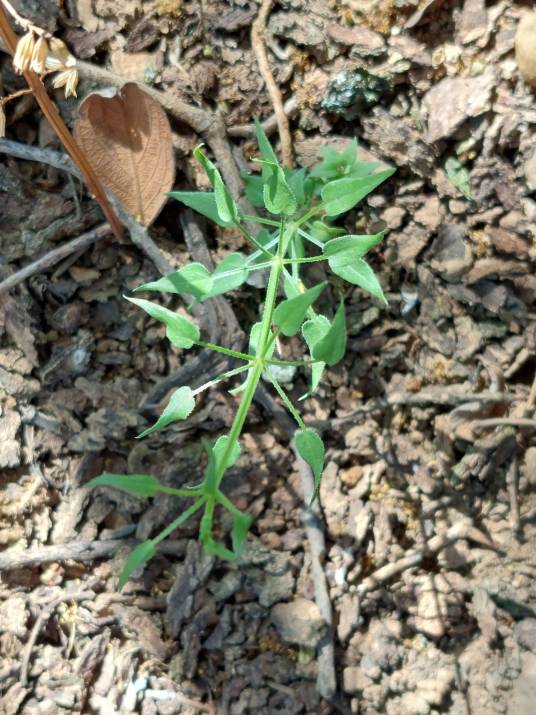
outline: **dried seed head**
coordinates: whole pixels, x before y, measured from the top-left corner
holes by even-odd
[[[0,102],[0,138],[1,138],[5,137],[6,121],[6,116],[2,102]]]
[[[70,68],[72,69],[65,70],[61,72],[54,78],[53,87],[56,88],[65,87],[65,97],[76,96],[76,89],[79,78],[78,73],[76,69]]]
[[[50,46],[50,50],[54,57],[50,57],[50,63],[47,59],[47,68],[53,70],[62,67],[73,67],[76,63],[76,59],[70,52],[64,42],[58,38],[52,37],[49,42]],[[52,62],[56,66],[49,66]]]
[[[35,39],[33,31],[29,31],[19,39],[13,61],[13,65],[16,71],[20,73],[28,70],[33,56],[35,45]]]
[[[49,50],[47,42],[44,37],[40,36],[35,45],[30,66],[30,69],[38,74],[43,74],[45,70],[45,65]]]

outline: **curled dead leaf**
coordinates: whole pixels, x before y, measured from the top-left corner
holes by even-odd
[[[167,117],[160,104],[134,83],[127,83],[116,96],[109,98],[96,94],[91,94],[82,102],[74,130],[75,137],[102,183],[115,194],[129,213],[140,223],[147,226],[155,219],[166,200],[166,193],[171,190],[175,172],[171,131]]]

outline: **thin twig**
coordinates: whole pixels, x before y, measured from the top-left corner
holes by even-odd
[[[444,534],[434,536],[421,548],[409,551],[405,556],[394,562],[382,566],[358,585],[357,592],[360,597],[373,590],[408,569],[417,566],[428,556],[436,554],[458,540],[468,538],[488,548],[495,548],[493,544],[479,531],[470,524],[461,522],[452,526]]]
[[[112,229],[115,236],[120,242],[124,242],[122,226],[111,206],[96,174],[63,121],[56,106],[49,97],[46,88],[37,74],[29,70],[22,73],[45,117],[53,128],[68,153],[79,168],[90,191],[94,194],[96,199],[101,206],[104,214]],[[14,56],[18,40],[5,13],[4,5],[0,2],[0,35],[3,39],[9,52]]]
[[[484,428],[487,427],[508,426],[532,429],[536,429],[536,419],[509,417],[501,417],[497,418],[488,418],[476,420],[471,422],[471,426]]]
[[[19,680],[22,687],[26,687],[28,683],[28,673],[31,655],[36,641],[40,631],[45,622],[49,619],[55,609],[63,602],[77,602],[94,599],[95,595],[94,591],[82,591],[70,594],[65,593],[55,599],[44,607],[35,622],[27,642],[24,647],[21,658],[21,663]]]
[[[165,275],[171,272],[174,268],[151,238],[147,227],[141,225],[124,209],[112,192],[107,191],[108,198],[124,225],[128,228],[132,242],[150,258],[159,272]],[[27,160],[41,162],[67,172],[80,179],[80,173],[77,166],[64,154],[54,151],[3,139],[0,139],[0,152],[19,158]],[[67,244],[55,250],[11,276],[6,281],[0,285],[0,289],[4,289],[5,283],[12,287],[40,270],[39,261],[44,261],[49,257],[56,263],[65,256],[55,257],[55,252],[65,249],[72,244]],[[14,280],[21,273],[22,278],[11,285],[7,282]],[[82,236],[72,242],[74,252],[77,248],[76,241],[81,240]],[[30,274],[26,273],[32,266],[36,267]],[[66,256],[73,251],[69,251]]]
[[[255,128],[254,124],[248,124],[244,125],[235,125],[227,128],[227,133],[229,137],[246,138],[251,138],[255,137]],[[286,117],[293,117],[297,112],[299,108],[298,101],[294,95],[286,100],[283,106]],[[278,128],[276,115],[275,113],[262,122],[262,127],[265,133],[269,136],[275,132]]]
[[[511,527],[514,534],[518,534],[520,530],[520,515],[518,493],[518,478],[519,474],[518,467],[518,459],[517,454],[514,454],[509,465],[506,475],[506,483],[510,506],[509,517]]]
[[[258,14],[252,25],[251,34],[251,45],[256,56],[259,69],[267,88],[274,109],[281,142],[282,161],[285,166],[293,167],[292,144],[289,123],[283,104],[281,92],[274,79],[268,60],[265,42],[266,26],[268,16],[272,6],[273,0],[263,0]]]
[[[0,573],[16,569],[29,567],[47,563],[66,561],[91,561],[104,558],[123,548],[132,548],[138,545],[139,541],[132,539],[108,539],[99,541],[78,540],[66,543],[49,545],[27,550],[10,549],[0,554]],[[160,543],[157,548],[158,553],[181,555],[184,551],[184,543],[180,541],[173,541],[167,540]]]
[[[106,223],[101,225],[96,228],[91,230],[47,253],[40,258],[25,266],[11,275],[0,283],[0,293],[10,290],[33,275],[40,273],[55,265],[63,259],[77,251],[84,250],[97,241],[111,234],[112,232],[110,225]]]
[[[336,692],[335,652],[333,632],[333,615],[327,579],[322,565],[326,554],[326,548],[321,510],[317,499],[311,506],[302,508],[301,515],[310,549],[312,575],[315,592],[315,601],[328,627],[326,636],[321,641],[318,648],[318,660],[319,666],[317,680],[317,688],[322,697],[331,700]],[[285,410],[275,400],[261,383],[257,389],[256,399],[268,410],[287,433],[289,440],[292,440],[295,430],[295,426]],[[314,479],[310,468],[292,444],[300,475],[304,504],[309,506],[314,492]]]

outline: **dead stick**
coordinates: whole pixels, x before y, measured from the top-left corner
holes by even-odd
[[[71,560],[76,561],[91,561],[107,557],[122,548],[132,548],[138,545],[139,541],[132,539],[106,539],[108,540],[94,541],[82,540],[59,544],[48,545],[23,551],[12,549],[0,553],[0,572],[44,564]],[[184,543],[176,540],[167,540],[158,545],[158,553],[181,555],[184,551]]]
[[[259,69],[267,88],[275,112],[281,143],[282,161],[285,166],[293,167],[292,146],[289,123],[283,104],[281,92],[274,79],[268,60],[265,42],[266,24],[273,0],[263,0],[258,14],[252,25],[251,34],[251,40],[252,48],[256,56]]]
[[[109,224],[105,223],[95,228],[47,253],[40,258],[25,266],[11,275],[0,283],[0,293],[11,289],[24,281],[28,278],[49,268],[55,265],[63,259],[77,251],[85,249],[97,241],[111,234],[112,230]]]
[[[331,701],[336,692],[335,652],[333,632],[333,616],[328,584],[323,566],[326,550],[322,515],[318,499],[310,506],[304,506],[301,515],[310,549],[312,578],[314,583],[315,601],[328,627],[327,633],[318,646],[318,662],[317,691],[325,698]],[[294,424],[286,412],[274,399],[261,383],[256,392],[256,399],[264,408],[268,410],[287,433],[289,440],[292,440],[295,430]],[[314,479],[310,468],[297,452],[296,448],[292,446],[296,458],[300,476],[304,505],[310,504],[314,491]]]
[[[107,198],[96,174],[72,136],[62,119],[56,106],[49,97],[45,87],[38,75],[29,70],[23,73],[24,77],[44,115],[51,125],[70,156],[79,168],[89,189],[95,196],[117,239],[121,242],[125,241],[121,224]],[[16,50],[18,39],[13,30],[5,13],[4,6],[0,2],[0,35],[3,39],[10,53],[14,55]]]
[[[494,548],[493,544],[474,527],[466,523],[458,523],[449,528],[444,534],[434,536],[420,549],[411,551],[399,560],[381,567],[359,584],[357,588],[358,595],[362,596],[378,587],[408,569],[419,565],[423,560],[427,556],[436,554],[456,541],[462,539],[469,538],[489,548]]]

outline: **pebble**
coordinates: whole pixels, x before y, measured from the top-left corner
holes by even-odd
[[[288,642],[306,646],[315,647],[324,635],[325,623],[318,607],[313,601],[302,598],[298,598],[292,602],[276,604],[271,610],[270,618],[282,639]]]
[[[530,12],[521,19],[518,26],[515,39],[515,54],[518,67],[523,78],[531,87],[536,88],[536,44],[534,39],[536,36],[536,13]]]
[[[514,636],[516,640],[520,645],[536,654],[536,618],[526,618],[516,623],[514,630]]]

